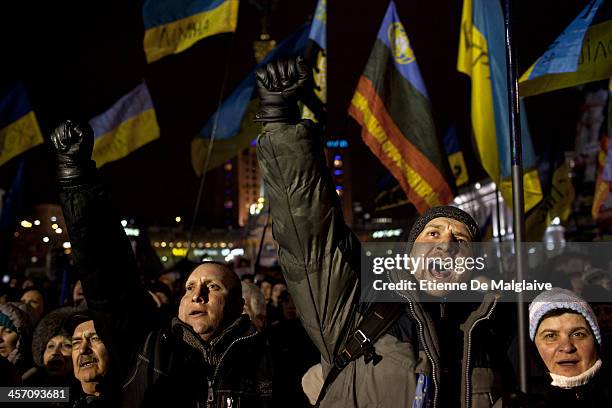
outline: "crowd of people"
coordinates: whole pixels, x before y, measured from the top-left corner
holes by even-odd
[[[236,273],[232,265],[207,261],[159,277],[155,282],[143,282],[134,253],[105,190],[96,177],[96,165],[91,159],[93,136],[90,127],[66,120],[50,136],[50,144],[57,161],[57,177],[62,207],[71,240],[76,272],[71,303],[55,304],[48,282],[14,281],[3,290],[0,307],[0,376],[2,385],[61,386],[70,388],[70,401],[54,405],[116,407],[172,406],[183,407],[506,407],[579,407],[612,406],[612,370],[606,349],[611,330],[608,304],[589,305],[580,295],[586,291],[573,272],[585,277],[585,269],[564,273],[559,286],[541,293],[529,305],[529,337],[533,343],[530,392],[520,392],[516,372],[516,304],[503,302],[501,293],[484,293],[478,301],[461,301],[445,290],[396,291],[395,302],[364,302],[361,296],[361,243],[343,220],[340,203],[325,160],[320,130],[313,122],[301,120],[298,104],[309,84],[309,71],[300,59],[273,62],[256,72],[261,105],[255,119],[264,125],[258,140],[258,157],[269,201],[283,278]],[[408,239],[410,255],[467,256],[481,238],[479,226],[470,215],[455,207],[438,205],[420,216],[411,227]],[[413,273],[417,281],[464,282],[469,276],[424,265]],[[608,292],[610,282],[604,270],[589,273],[591,285]]]
[[[0,385],[7,386],[68,387],[70,391],[70,402],[49,404],[53,406],[115,406],[118,397],[109,387],[111,376],[111,349],[115,354],[128,345],[129,339],[118,340],[124,345],[113,347],[107,337],[99,335],[97,328],[106,323],[100,323],[100,312],[91,311],[80,280],[72,284],[71,297],[62,305],[58,305],[59,291],[46,280],[14,278],[0,290]],[[209,306],[202,306],[208,316],[213,316],[211,326],[221,325],[224,320],[238,319],[242,329],[238,333],[249,336],[259,332],[264,339],[263,344],[246,346],[244,353],[262,354],[266,360],[261,367],[261,382],[257,391],[265,400],[267,392],[271,400],[270,384],[274,384],[274,406],[308,406],[307,398],[301,390],[302,375],[312,366],[319,363],[319,353],[302,327],[292,298],[283,282],[262,274],[245,274],[240,281],[232,270],[233,264],[219,264],[209,261],[192,271],[170,270],[145,286],[154,321],[152,327],[163,328],[170,325],[175,333],[182,328],[188,329],[184,336],[191,334],[191,328],[213,342],[209,334],[215,328],[203,327],[198,320],[200,309],[197,301],[180,309],[181,299],[194,299],[185,295],[202,289],[192,289],[192,285],[199,285],[193,278],[222,275],[230,276],[229,281],[219,276],[219,283],[233,293],[230,303],[243,307],[232,311],[225,307],[214,310]],[[140,365],[155,361],[150,368],[160,366],[154,354],[145,354],[135,367],[113,367],[134,374],[131,384],[138,380],[138,386],[149,380]],[[157,405],[164,401],[182,405],[180,398],[171,393],[166,396],[158,395],[141,400],[123,400],[124,406]],[[141,348],[123,352],[145,353],[155,351],[150,348],[155,335],[155,350],[159,352],[159,337],[166,335],[162,333],[150,333]],[[226,350],[223,346],[211,360],[219,360]],[[178,321],[171,321],[177,316],[189,325],[184,326]],[[194,367],[190,373],[198,376],[199,367]],[[177,274],[185,278],[177,280],[168,278]],[[194,382],[192,391],[200,393],[199,387]],[[203,303],[208,304],[215,295],[209,295]],[[100,332],[116,330],[107,326]],[[113,334],[114,338],[121,339],[122,335]],[[234,355],[233,360],[242,358]]]

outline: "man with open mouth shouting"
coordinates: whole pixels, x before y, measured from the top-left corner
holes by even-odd
[[[505,331],[515,326],[499,313],[503,310],[494,294],[481,295],[479,303],[448,303],[445,290],[424,290],[418,300],[409,296],[394,303],[362,303],[360,296],[364,282],[361,267],[361,243],[344,222],[341,206],[325,156],[321,128],[308,120],[301,120],[297,100],[308,101],[308,94],[312,93],[309,68],[300,57],[294,60],[272,62],[256,72],[260,106],[255,120],[264,123],[263,132],[258,138],[257,155],[270,204],[274,236],[279,245],[279,258],[288,287],[308,334],[321,353],[324,382],[318,401],[320,407],[492,407],[513,385],[514,379],[506,353],[508,339]],[[481,240],[478,226],[471,216],[456,207],[435,207],[419,217],[412,229],[409,241],[414,244],[412,255],[457,259],[470,253],[470,243]],[[469,275],[447,265],[421,263],[414,273],[417,280],[462,283]],[[371,120],[372,132],[381,129],[377,120]],[[421,244],[430,249],[423,252]]]
[[[416,220],[410,232],[408,239],[408,243],[414,243],[411,249],[411,256],[423,262],[415,263],[413,274],[417,281],[424,281],[441,285],[431,285],[421,284],[424,292],[435,297],[443,297],[449,294],[450,290],[446,289],[450,284],[466,282],[472,276],[468,268],[455,268],[456,261],[460,259],[466,259],[473,256],[471,243],[480,241],[480,232],[477,224],[470,215],[455,207],[442,206],[432,208]]]

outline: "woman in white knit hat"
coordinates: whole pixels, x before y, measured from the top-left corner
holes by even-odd
[[[601,333],[594,313],[588,303],[572,292],[561,288],[555,288],[540,294],[534,299],[529,308],[529,334],[550,377],[542,393],[548,407],[612,407],[612,378],[608,367],[603,367],[599,354],[601,347]]]

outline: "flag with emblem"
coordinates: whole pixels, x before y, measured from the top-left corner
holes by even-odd
[[[8,86],[0,92],[0,165],[19,155],[29,149],[43,143],[43,138],[37,121],[35,115],[30,106],[25,87],[22,82],[15,82]]]
[[[450,167],[454,177],[456,186],[459,187],[467,183],[469,178],[463,153],[461,149],[459,140],[456,129],[453,125],[450,125],[444,135],[443,140],[444,145],[447,155]]]
[[[612,1],[592,0],[553,43],[547,50],[521,77],[519,81],[520,95],[524,97],[552,91],[612,77]]]
[[[91,119],[89,123],[94,131],[94,141],[93,158],[98,168],[109,162],[125,157],[135,150],[152,141],[159,138],[160,133],[151,97],[145,81],[121,98],[107,111]]]
[[[167,55],[179,53],[187,49],[197,42],[204,38],[217,34],[235,31],[237,23],[239,0],[145,0],[143,7],[143,20],[145,28],[144,46],[147,62],[151,63]]]
[[[396,178],[412,204],[421,214],[429,208],[449,203],[454,198],[447,180],[447,163],[438,141],[431,113],[430,101],[406,32],[398,17],[394,2],[390,1],[371,53],[351,102],[349,113],[362,127],[361,137],[371,150]]]
[[[498,187],[506,203],[511,205],[512,197],[507,76],[503,14],[499,0],[464,0],[461,26],[459,52],[457,64],[457,70],[471,77],[471,116],[473,133],[482,166]],[[542,190],[536,166],[537,162],[530,136],[524,108],[521,104],[521,126],[523,163],[525,168],[523,181],[525,210],[529,210],[542,200]]]

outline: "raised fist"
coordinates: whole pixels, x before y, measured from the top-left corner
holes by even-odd
[[[260,99],[260,107],[255,117],[255,122],[283,122],[296,123],[300,118],[300,113],[297,102],[303,95],[309,81],[310,70],[305,63],[303,58],[299,56],[294,59],[273,61],[256,71],[257,88]]]
[[[57,160],[57,164],[58,178],[62,181],[70,181],[81,177],[95,169],[95,164],[91,159],[93,148],[93,132],[91,128],[88,124],[78,124],[67,119],[59,125],[52,133],[50,137],[53,152]]]

